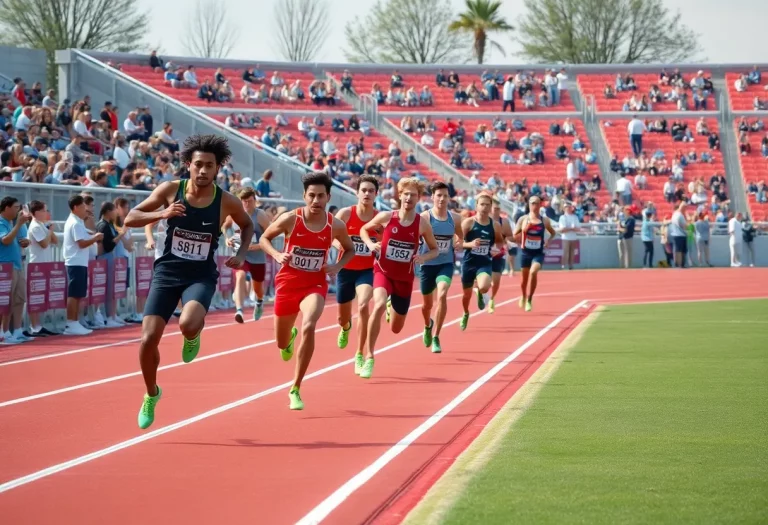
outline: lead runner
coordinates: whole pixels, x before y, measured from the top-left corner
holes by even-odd
[[[365,360],[359,377],[367,379],[372,376],[374,364],[374,349],[380,330],[382,317],[387,309],[388,296],[391,296],[391,304],[394,314],[391,318],[390,325],[392,332],[396,334],[402,330],[409,310],[414,278],[414,264],[422,264],[435,258],[439,252],[429,221],[421,220],[421,216],[414,210],[424,190],[424,184],[414,177],[400,179],[397,184],[400,206],[398,211],[382,212],[360,229],[360,236],[372,252],[378,254],[374,266],[374,288],[373,292],[374,306],[369,321]],[[417,252],[420,237],[424,239],[429,251],[421,254]],[[375,242],[370,233],[383,228],[381,241]]]
[[[215,258],[223,221],[229,216],[239,226],[245,239],[250,239],[253,233],[253,223],[236,197],[218,187],[215,182],[218,171],[229,160],[231,153],[226,139],[212,135],[195,135],[187,138],[180,156],[191,172],[188,180],[166,182],[157,187],[149,197],[129,212],[124,223],[126,228],[143,227],[165,219],[167,227],[160,257],[156,259],[149,293],[145,304],[140,347],[140,362],[147,391],[138,415],[138,426],[144,430],[153,423],[155,408],[163,393],[155,381],[160,360],[158,346],[166,325],[180,300],[182,304],[179,327],[184,339],[181,357],[185,363],[191,362],[198,354],[200,347],[200,336],[211,301],[215,292],[219,274]],[[229,268],[238,268],[242,266],[249,244],[244,241],[235,255],[225,262]]]
[[[326,210],[332,184],[331,178],[323,172],[306,173],[302,178],[305,206],[282,215],[271,224],[262,235],[259,242],[263,250],[282,265],[275,279],[276,294],[274,306],[275,338],[283,360],[288,362],[293,355],[294,343],[299,330],[294,326],[299,313],[302,313],[301,336],[293,382],[289,392],[289,409],[301,410],[305,407],[300,395],[300,388],[314,352],[316,325],[324,309],[328,286],[326,275],[337,274],[355,255],[355,247],[347,232],[346,225]],[[337,264],[327,264],[328,252],[335,240],[341,246],[343,253]],[[272,246],[272,240],[281,234],[285,235],[285,251],[281,252]]]

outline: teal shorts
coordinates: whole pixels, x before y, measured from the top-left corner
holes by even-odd
[[[433,265],[422,265],[420,268],[420,287],[422,295],[430,295],[436,288],[438,282],[447,282],[450,286],[454,271],[454,263],[443,263],[445,264]]]

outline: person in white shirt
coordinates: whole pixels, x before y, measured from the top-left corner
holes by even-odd
[[[15,129],[18,131],[27,131],[31,124],[32,110],[32,106],[25,106],[17,118],[15,125]]]
[[[102,239],[102,234],[98,233],[90,235],[86,229],[84,222],[88,215],[84,197],[80,195],[75,195],[69,199],[69,207],[71,212],[65,223],[63,238],[63,247],[62,251],[68,278],[67,319],[64,335],[88,335],[93,331],[83,326],[79,321],[80,301],[87,296],[88,282],[88,268],[90,247]]]
[[[514,79],[511,75],[504,84],[502,89],[502,93],[503,103],[502,112],[506,111],[506,110],[509,105],[511,113],[515,111],[514,95],[515,87]]]
[[[740,267],[741,265],[742,242],[743,238],[742,221],[742,213],[740,212],[729,220],[728,225],[729,243],[732,267]]]
[[[563,246],[563,250],[561,262],[563,270],[567,266],[569,270],[573,269],[573,265],[575,254],[577,235],[580,223],[578,216],[575,215],[575,206],[571,201],[565,204],[565,213],[559,218],[558,231],[560,232]]]
[[[51,218],[50,213],[45,204],[40,201],[34,200],[29,203],[29,210],[32,216],[32,219],[28,228],[28,239],[30,242],[28,250],[28,261],[30,264],[37,263],[46,263],[53,262],[53,246],[58,244],[58,238],[54,232],[52,225],[48,225]],[[36,312],[29,313],[30,323],[30,333],[33,337],[40,335],[55,335],[55,333],[43,328],[40,319],[40,314]]]
[[[632,204],[632,183],[626,176],[622,174],[616,183],[616,192],[620,194],[622,198],[622,204],[626,206]]]
[[[636,114],[634,115],[627,128],[632,149],[635,156],[639,156],[642,151],[642,137],[645,130],[645,126],[642,120],[638,119]]]
[[[686,202],[679,203],[678,207],[672,216],[671,221],[668,227],[668,237],[673,245],[674,255],[676,266],[680,268],[684,268],[686,263],[687,249],[687,220],[685,216]]]

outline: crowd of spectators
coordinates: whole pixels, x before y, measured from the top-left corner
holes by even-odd
[[[670,74],[664,68],[659,74],[658,82],[651,85],[648,93],[639,93],[638,87],[632,74],[617,74],[613,86],[606,84],[603,93],[606,99],[617,98],[621,92],[624,96],[631,93],[622,106],[623,111],[641,112],[653,111],[654,104],[664,103],[674,103],[678,111],[697,110],[708,110],[708,101],[715,91],[710,77],[705,76],[704,71],[700,70],[690,79],[685,79],[682,73],[677,68]]]

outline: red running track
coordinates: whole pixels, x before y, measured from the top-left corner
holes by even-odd
[[[518,280],[505,277],[496,312],[474,315],[466,332],[460,332],[456,322],[443,330],[444,354],[432,355],[421,343],[421,308],[412,309],[404,331],[397,336],[384,329],[378,347],[390,349],[378,356],[374,378],[366,382],[353,374],[350,360],[357,342],[353,335],[346,351],[336,348],[336,307],[328,306],[320,321],[316,353],[302,392],[307,408],[302,412],[288,411],[287,389],[295,363],[283,363],[274,347],[271,320],[241,325],[231,324],[231,311],[211,314],[199,358],[191,364],[178,367],[181,335],[170,335],[162,340],[163,367],[158,379],[165,392],[151,430],[142,433],[135,424],[143,390],[137,356],[137,326],[83,338],[58,338],[0,350],[0,514],[5,524],[90,523],[126,524],[148,519],[168,523],[295,523],[313,511],[327,523],[398,522],[492,415],[487,409],[508,399],[564,335],[588,313],[585,308],[562,315],[584,300],[604,303],[762,296],[768,272],[760,268],[691,270],[542,272],[534,311],[526,314],[517,308]],[[440,419],[432,416],[523,344],[525,350]],[[460,299],[450,299],[447,322],[459,319]],[[350,485],[350,480],[382,458],[364,482]],[[419,427],[427,429],[411,442],[403,439]],[[336,490],[350,486],[357,489],[341,495]],[[391,453],[400,442],[399,456]],[[460,293],[456,283],[450,294]]]

